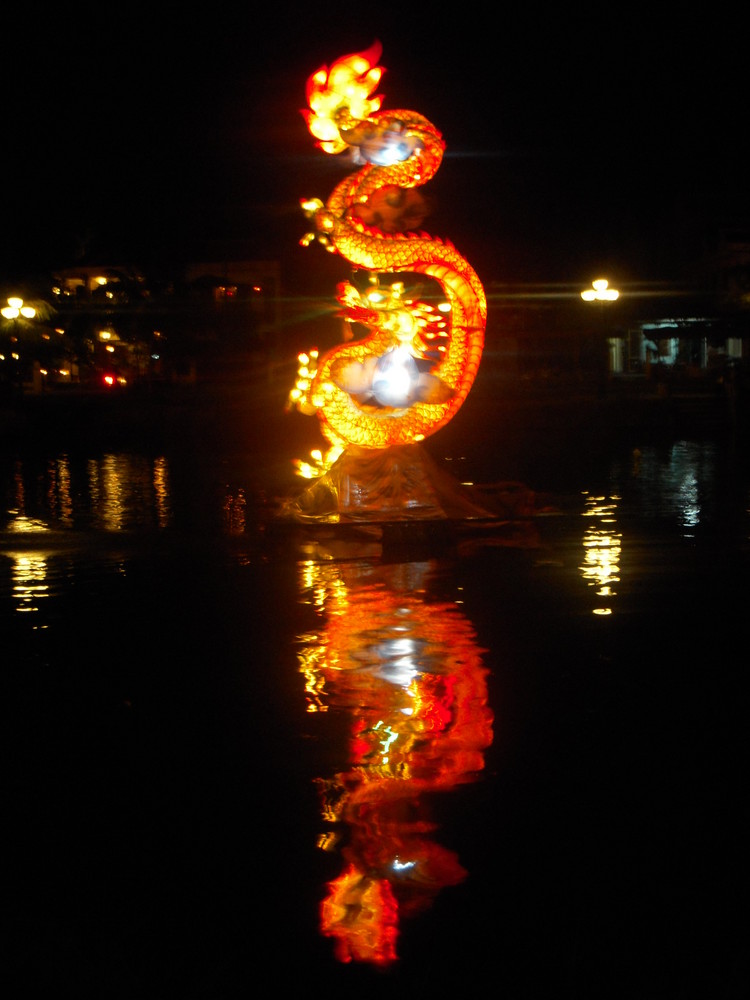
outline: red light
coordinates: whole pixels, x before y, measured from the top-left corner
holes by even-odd
[[[103,382],[107,385],[111,387],[115,385],[115,380],[114,376],[110,375],[104,375],[103,378]]]

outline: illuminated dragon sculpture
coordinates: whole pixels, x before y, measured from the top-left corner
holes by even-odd
[[[486,319],[486,300],[483,287],[474,270],[452,245],[421,232],[404,231],[410,209],[418,226],[424,215],[418,189],[436,175],[445,149],[442,136],[426,118],[409,110],[380,111],[381,96],[373,96],[384,70],[376,65],[382,50],[377,41],[368,51],[343,57],[316,72],[308,79],[306,121],[321,150],[334,154],[349,150],[358,169],[339,183],[325,204],[318,199],[301,202],[316,231],[304,237],[303,245],[316,240],[357,267],[373,273],[371,288],[363,293],[348,281],[339,285],[338,296],[345,318],[370,330],[366,338],[348,341],[326,353],[293,391],[292,402],[303,412],[317,412],[324,436],[339,453],[351,446],[363,449],[386,449],[418,443],[448,423],[462,405],[476,376],[483,348]],[[409,274],[431,279],[440,286],[444,300],[436,305],[409,295],[403,283],[379,286],[377,274]]]

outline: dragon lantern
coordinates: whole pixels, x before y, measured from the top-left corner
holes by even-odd
[[[307,80],[308,111],[303,111],[310,131],[323,151],[334,155],[348,151],[357,169],[337,185],[325,204],[319,198],[301,202],[315,229],[302,240],[304,246],[316,240],[360,270],[370,271],[370,286],[363,290],[347,280],[339,285],[337,298],[345,319],[369,331],[362,339],[351,338],[323,355],[312,368],[308,354],[290,401],[303,412],[317,414],[332,457],[355,453],[400,449],[417,444],[447,424],[462,405],[476,376],[483,348],[487,300],[476,272],[451,244],[409,228],[420,225],[427,211],[419,189],[437,173],[445,147],[441,134],[424,116],[408,110],[381,111],[381,96],[375,95],[383,70],[376,64],[382,49],[377,41],[368,51],[339,58],[330,68],[322,67]],[[408,275],[427,280],[442,291],[439,303],[409,291],[403,281],[381,282],[380,275]]]

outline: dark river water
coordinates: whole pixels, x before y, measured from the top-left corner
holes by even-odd
[[[194,418],[167,434],[4,442],[0,455],[0,633],[6,694],[6,908],[15,997],[63,994],[109,998],[230,998],[257,995],[471,997],[486,989],[503,998],[733,998],[747,995],[746,697],[750,494],[746,448],[725,432],[620,438],[591,452],[573,442],[499,436],[465,456],[452,435],[431,443],[432,454],[461,482],[482,480],[513,501],[503,522],[439,541],[278,526],[273,503],[295,484],[291,461],[306,442],[295,425],[275,436],[223,432],[220,412],[196,435]]]

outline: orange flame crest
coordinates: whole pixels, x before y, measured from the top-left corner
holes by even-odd
[[[340,128],[364,120],[381,108],[383,95],[372,96],[378,85],[385,69],[376,65],[383,47],[376,41],[369,49],[337,59],[330,68],[323,66],[309,77],[307,84],[307,98],[309,109],[302,112],[311,133],[318,141],[317,145],[327,153],[339,153],[348,148],[348,144],[341,136]]]

